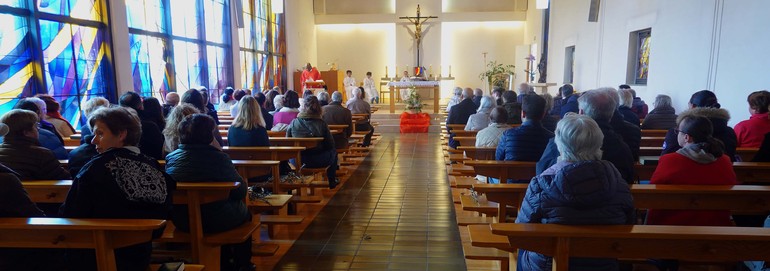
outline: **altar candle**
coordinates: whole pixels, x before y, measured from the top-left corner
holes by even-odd
[[[429,75],[433,75],[432,66],[433,65],[429,65],[429,70],[428,71]]]
[[[385,73],[386,77],[385,75],[386,78],[389,77],[388,74],[388,67],[386,64],[385,68],[386,72]]]
[[[449,77],[451,77],[451,65],[449,65]]]
[[[395,73],[394,78],[398,77],[399,75],[398,70],[398,66],[395,66]]]

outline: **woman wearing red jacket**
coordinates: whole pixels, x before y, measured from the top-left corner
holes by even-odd
[[[685,116],[679,122],[677,132],[678,142],[682,148],[675,152],[661,156],[659,163],[651,179],[651,184],[704,185],[732,185],[737,184],[737,179],[732,167],[731,159],[723,153],[723,143],[712,136],[713,127],[709,119],[701,116]],[[732,226],[730,212],[726,210],[711,210],[693,211],[671,210],[649,210],[647,217],[647,224],[658,225]]]

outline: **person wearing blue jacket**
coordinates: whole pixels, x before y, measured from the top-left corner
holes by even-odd
[[[522,100],[523,102],[521,116],[524,121],[521,126],[507,130],[502,135],[496,150],[496,160],[515,161],[528,161],[535,162],[539,160],[548,144],[550,138],[554,137],[553,133],[544,128],[541,122],[545,113],[545,98],[539,95],[525,95]]]
[[[635,220],[635,211],[629,186],[612,163],[602,160],[603,133],[596,121],[585,115],[568,114],[558,123],[554,139],[560,155],[559,161],[530,181],[515,223],[530,223],[576,225],[612,225],[633,224]],[[520,249],[517,265],[519,271],[545,271],[552,269],[552,257],[534,252]],[[619,269],[618,259],[588,258],[569,258],[569,270],[615,271]]]

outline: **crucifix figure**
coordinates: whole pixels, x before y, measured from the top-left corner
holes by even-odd
[[[404,19],[408,20],[415,26],[414,37],[413,37],[417,44],[417,67],[420,67],[420,47],[422,36],[422,24],[428,20],[434,18],[439,18],[436,16],[424,16],[426,17],[421,16],[420,7],[418,4],[417,9],[417,16],[415,17],[403,16],[398,19]]]

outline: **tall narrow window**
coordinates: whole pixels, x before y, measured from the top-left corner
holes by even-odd
[[[32,81],[34,68],[33,57],[32,37],[25,17],[6,14],[0,14],[0,21],[4,22],[5,26],[0,28],[0,58],[0,112],[6,112],[12,108],[18,101],[22,97],[34,95],[34,86]]]
[[[627,82],[634,85],[646,85],[649,73],[649,69],[651,34],[651,29],[647,28],[642,30],[631,32],[629,46],[629,60]]]
[[[575,46],[570,46],[565,48],[564,74],[564,83],[567,84],[572,84],[574,81],[574,71],[575,67],[574,66]]]
[[[244,88],[264,89],[276,86],[286,87],[285,70],[285,44],[283,18],[283,14],[273,14],[271,7],[272,0],[243,0],[243,5],[244,26],[240,31],[241,42],[240,46],[241,54],[242,80]]]

